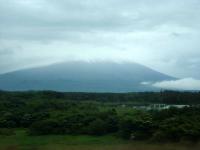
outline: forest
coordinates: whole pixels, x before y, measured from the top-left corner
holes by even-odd
[[[198,142],[200,139],[200,106],[198,105],[200,102],[200,93],[196,92],[186,92],[164,91],[157,93],[152,92],[134,93],[62,93],[50,91],[46,91],[12,92],[0,91],[0,135],[8,136],[14,134],[15,129],[25,129],[27,134],[30,136],[47,135],[87,135],[98,136],[111,135],[127,140],[141,141],[142,140],[154,142],[174,142],[187,141]],[[158,110],[154,109],[150,110],[145,110],[135,109],[131,107],[122,107],[122,103],[127,105],[132,104],[149,104],[147,103],[184,104],[188,104],[188,107],[178,108],[172,107],[168,109]]]

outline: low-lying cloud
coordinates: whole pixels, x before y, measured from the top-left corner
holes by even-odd
[[[200,90],[200,80],[199,80],[192,78],[184,78],[182,79],[175,80],[165,81],[157,82],[152,84],[153,88],[154,87],[165,89],[176,90]]]

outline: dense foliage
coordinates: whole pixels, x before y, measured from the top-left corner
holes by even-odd
[[[38,91],[18,92],[10,92],[0,91],[0,100],[28,100],[51,99],[55,100],[56,99],[68,100],[79,101],[88,101],[107,102],[122,103],[126,102],[139,103],[145,103],[143,104],[150,103],[156,103],[175,104],[200,104],[200,92],[183,92],[171,91],[151,92],[127,93],[75,93],[69,93],[71,92],[66,93],[49,91]]]
[[[162,141],[176,141],[185,140],[198,141],[200,138],[200,109],[198,105],[192,106],[192,104],[198,104],[199,97],[199,93],[194,93],[186,92],[182,93],[178,92],[169,92],[169,91],[158,93],[139,93],[117,94],[113,94],[77,93],[72,93],[42,92],[2,92],[0,94],[0,134],[8,135],[13,132],[8,129],[19,128],[28,128],[27,132],[31,135],[63,134],[77,135],[81,134],[92,135],[98,135],[115,134],[126,139]],[[145,103],[162,102],[171,103],[186,104],[190,103],[192,107],[187,107],[179,109],[177,108],[173,108],[162,110],[138,110],[126,107],[122,107],[123,102],[127,104],[133,104],[130,102]]]

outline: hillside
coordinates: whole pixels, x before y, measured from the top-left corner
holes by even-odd
[[[68,62],[60,63],[42,67],[21,70],[0,75],[0,89],[5,90],[52,90],[56,91],[77,92],[123,92],[142,91],[159,90],[150,86],[144,85],[140,83],[148,81],[152,82],[173,79],[173,77],[166,75],[136,63],[125,63],[103,62],[86,62],[78,61],[76,62]]]

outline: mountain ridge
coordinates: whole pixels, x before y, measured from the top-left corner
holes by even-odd
[[[140,91],[157,90],[152,87],[148,87],[147,85],[143,85],[140,83],[148,81],[154,82],[174,79],[174,77],[169,76],[144,66],[137,63],[125,62],[121,63],[109,62],[106,61],[98,62],[72,61],[70,62],[65,62],[52,64],[47,66],[37,67],[29,69],[25,69],[7,73],[0,75],[0,89],[5,90],[9,90],[13,91],[20,90],[18,91],[29,90],[50,90],[70,92],[129,92]]]

